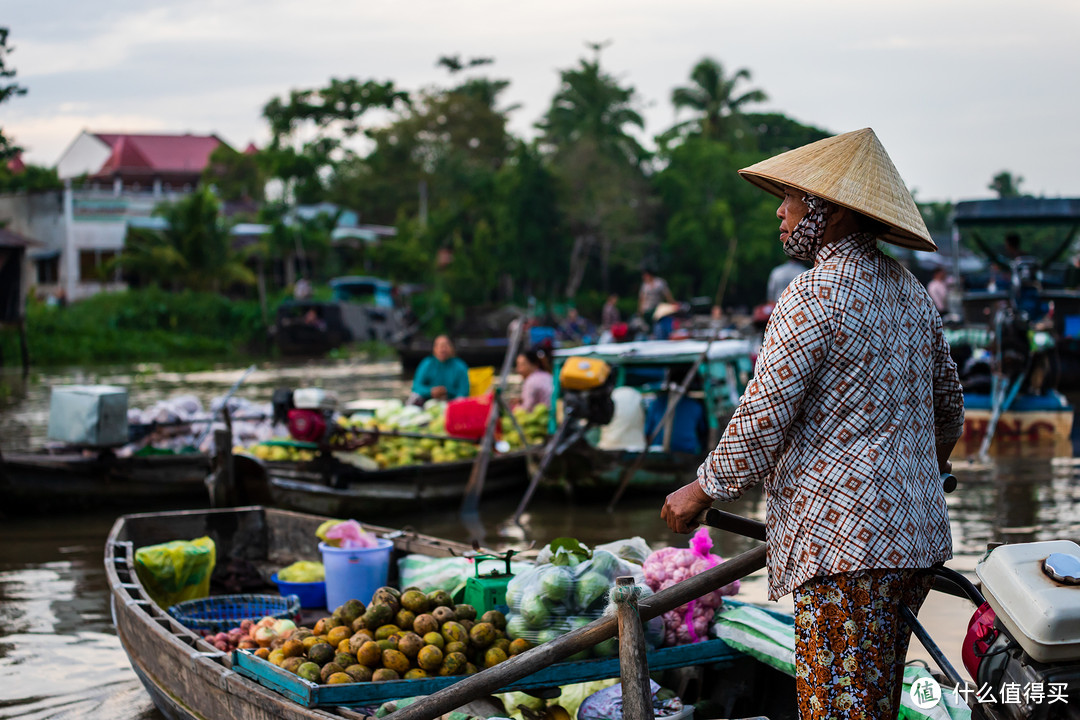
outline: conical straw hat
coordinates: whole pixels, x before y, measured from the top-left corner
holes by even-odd
[[[859,130],[824,139],[781,154],[738,171],[746,180],[779,197],[783,197],[785,186],[799,189],[864,214],[887,225],[889,229],[880,239],[906,248],[935,252],[937,248],[930,235],[915,203],[891,160],[871,128]]]

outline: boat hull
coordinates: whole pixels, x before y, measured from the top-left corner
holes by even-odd
[[[210,469],[210,458],[204,454],[137,456],[121,458],[109,455],[87,456],[73,453],[56,455],[26,453],[4,455],[0,465],[0,488],[4,497],[22,510],[47,511],[82,509],[90,507],[110,507],[118,509],[136,509],[151,506],[155,503],[168,504],[185,501],[199,506],[209,502],[204,480]]]
[[[996,425],[990,451],[999,454],[1039,454],[1072,455],[1071,436],[1074,418],[1074,409],[1059,393],[1049,393],[1044,396],[1019,395],[1007,411],[1001,413]],[[965,393],[965,420],[961,445],[970,448],[979,448],[989,427],[993,413],[991,396],[982,394]]]
[[[372,513],[409,511],[426,506],[460,502],[464,496],[473,465],[472,461],[420,464],[375,471],[365,471],[337,461],[322,463],[259,462],[250,457],[238,456],[234,460],[239,484],[245,488],[244,500],[286,509],[338,517],[370,517]],[[526,452],[515,452],[490,458],[483,491],[485,497],[515,489],[524,489],[529,477]]]

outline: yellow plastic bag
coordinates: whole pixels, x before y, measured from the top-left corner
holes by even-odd
[[[161,607],[166,608],[183,601],[208,597],[210,579],[216,560],[216,548],[213,540],[206,536],[189,541],[175,541],[139,548],[135,554],[135,564],[138,577],[151,599]]]

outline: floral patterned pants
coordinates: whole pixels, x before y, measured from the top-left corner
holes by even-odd
[[[911,632],[900,616],[900,606],[905,605],[917,614],[933,582],[929,573],[911,569],[876,569],[812,578],[794,591],[796,644],[795,655],[796,677],[800,720],[820,720],[837,718],[865,720],[896,720],[900,706],[903,672]]]

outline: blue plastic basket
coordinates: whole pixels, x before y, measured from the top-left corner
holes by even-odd
[[[206,631],[212,633],[223,632],[238,626],[245,619],[257,621],[269,615],[277,619],[295,619],[299,615],[301,606],[299,596],[292,594],[285,596],[242,594],[217,596],[182,602],[168,608],[168,614],[190,629]]]

